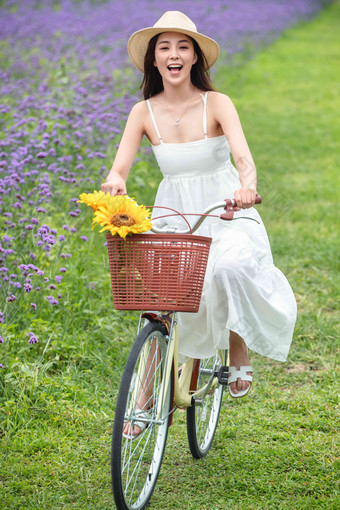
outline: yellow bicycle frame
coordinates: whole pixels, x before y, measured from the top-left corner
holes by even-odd
[[[163,404],[169,385],[174,384],[174,398],[175,406],[179,408],[186,408],[192,406],[192,399],[198,399],[206,394],[209,390],[217,388],[218,382],[218,378],[212,376],[210,381],[196,391],[190,391],[190,387],[194,364],[194,359],[190,359],[182,365],[180,377],[177,376],[178,358],[178,331],[176,318],[176,314],[174,311],[168,339],[169,338],[164,371],[164,376],[162,379],[160,393],[161,397],[157,403],[156,421],[162,420],[166,417],[161,415],[164,410]],[[144,375],[146,365],[150,350],[150,340],[146,341],[142,351],[141,360],[138,368],[137,379],[139,383],[134,385],[132,397],[130,401],[130,407],[129,412],[131,413],[133,407],[137,401],[141,385]],[[174,381],[171,380],[172,366],[175,370]],[[222,351],[219,351],[219,357],[223,365],[223,356]]]
[[[158,403],[156,419],[161,419],[161,411],[163,407],[163,402],[167,389],[171,383],[171,377],[172,367],[174,366],[175,370],[174,379],[174,400],[176,407],[185,408],[192,406],[192,399],[205,395],[209,390],[213,389],[218,385],[218,381],[217,377],[212,377],[212,380],[196,391],[190,392],[190,387],[194,363],[194,359],[190,359],[182,365],[181,373],[179,377],[177,376],[178,358],[178,331],[175,313],[174,312],[173,325],[170,330],[168,348],[165,366],[165,377],[163,377],[161,392],[162,397]],[[219,355],[223,365],[223,356],[221,351]]]

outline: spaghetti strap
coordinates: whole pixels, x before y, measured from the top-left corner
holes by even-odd
[[[153,113],[149,99],[146,100],[148,106],[152,121],[156,131],[157,135],[159,138],[161,144],[163,144],[163,140],[158,129]]]
[[[206,109],[208,92],[207,90],[206,93],[203,95],[202,93],[201,96],[204,103],[203,120],[203,127],[204,137],[205,139],[208,138],[207,133],[207,118]]]

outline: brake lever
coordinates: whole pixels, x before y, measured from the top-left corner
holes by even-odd
[[[235,212],[234,208],[236,205],[236,201],[233,199],[225,199],[226,204],[224,208],[226,212],[220,215],[220,218],[227,221],[230,221],[234,219],[234,211]],[[255,199],[255,204],[259,204],[262,202],[262,198],[257,192]],[[247,219],[251,219],[259,223],[258,221],[253,218],[245,217],[240,217],[240,219],[242,218]]]
[[[220,215],[220,218],[224,220],[230,221],[234,219],[234,205],[235,201],[230,199],[227,199],[225,200],[226,204],[224,208],[224,209],[226,212]]]

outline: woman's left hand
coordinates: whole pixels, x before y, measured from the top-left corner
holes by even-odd
[[[234,191],[234,196],[236,203],[237,208],[244,209],[252,207],[255,203],[256,194],[256,190],[244,187]]]

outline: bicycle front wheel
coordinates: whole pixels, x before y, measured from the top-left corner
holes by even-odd
[[[128,358],[121,382],[116,408],[112,439],[111,462],[112,487],[116,505],[119,510],[139,510],[144,509],[153,492],[158,476],[163,457],[167,436],[169,419],[172,403],[172,395],[173,367],[167,374],[166,363],[168,340],[166,328],[162,324],[153,322],[146,325],[137,336]]]
[[[210,450],[217,426],[221,407],[223,392],[223,386],[219,384],[212,386],[202,400],[203,401],[193,402],[192,406],[187,408],[187,433],[189,446],[192,456],[198,459],[204,457]],[[197,384],[198,390],[207,384],[213,373],[226,363],[226,351],[219,351],[216,355],[210,358],[200,360]]]

